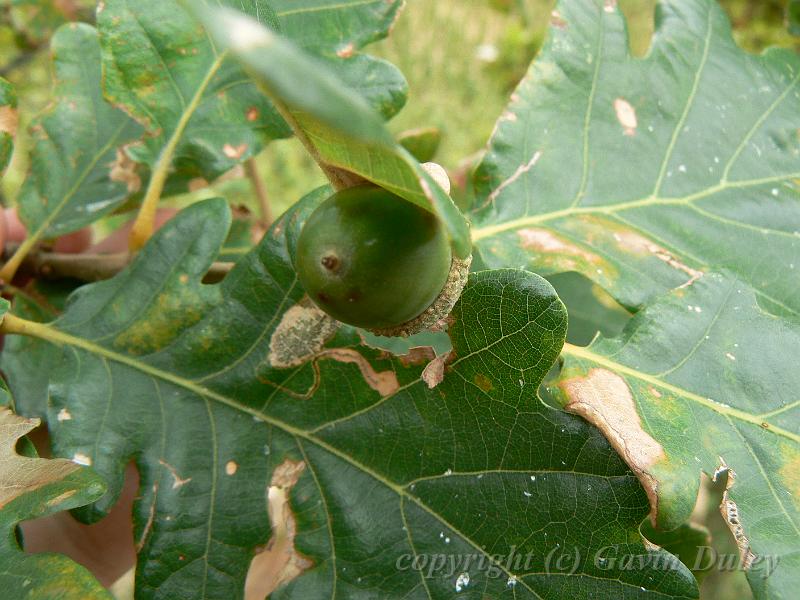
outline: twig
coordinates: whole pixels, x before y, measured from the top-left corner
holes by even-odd
[[[33,252],[26,256],[19,269],[19,273],[43,279],[53,280],[71,278],[86,282],[92,282],[111,278],[129,265],[132,256],[128,253],[104,254],[74,254],[43,252]],[[221,281],[233,267],[234,263],[228,262],[214,262],[203,279],[203,283],[215,283]]]
[[[245,161],[244,166],[245,172],[251,183],[258,202],[260,213],[259,224],[266,229],[272,224],[273,218],[271,207],[267,190],[265,185],[258,172],[256,162],[253,157]]]

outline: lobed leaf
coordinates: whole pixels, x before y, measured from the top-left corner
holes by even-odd
[[[111,492],[83,516],[95,520],[112,506],[121,486],[124,467],[132,457],[140,471],[141,489],[134,513],[138,555],[137,598],[241,598],[249,563],[271,535],[268,489],[288,494],[287,517],[295,534],[286,553],[292,580],[271,595],[275,598],[359,597],[408,598],[492,597],[567,598],[576,596],[697,598],[697,587],[689,571],[667,552],[645,550],[637,527],[649,508],[642,487],[598,431],[580,419],[541,403],[536,391],[562,347],[567,327],[565,310],[549,283],[529,272],[505,270],[474,274],[453,314],[449,333],[453,348],[441,382],[431,389],[418,359],[390,356],[365,346],[355,330],[332,323],[304,299],[291,262],[301,222],[329,192],[324,187],[290,210],[218,286],[200,283],[226,237],[230,216],[224,200],[203,201],[184,210],[153,237],[129,268],[111,280],[83,287],[74,294],[63,316],[50,326],[14,323],[14,327],[52,343],[60,364],[50,374],[48,418],[56,451],[63,456],[82,455],[109,480]],[[445,556],[455,568],[430,567],[430,573],[410,568],[411,560]],[[636,558],[634,565],[604,562],[609,552]],[[65,409],[71,419],[57,419]]]
[[[149,134],[144,146],[131,149],[132,157],[154,166],[167,148],[174,148],[173,179],[185,183],[194,178],[213,179],[255,154],[270,140],[290,136],[290,129],[237,63],[229,58],[226,51],[216,46],[180,0],[107,0],[98,11],[98,25],[102,38],[106,96],[141,122]],[[382,2],[386,10],[377,15],[361,0],[346,0],[326,5],[326,10],[275,10],[265,0],[225,1],[208,4],[240,8],[257,21],[279,29],[287,19],[295,32],[296,17],[301,14],[304,32],[320,38],[314,49],[348,79],[357,91],[386,116],[394,114],[405,101],[405,82],[397,70],[387,63],[355,52],[365,44],[385,36],[391,21],[386,14],[393,15],[400,1]],[[346,57],[329,52],[332,40],[350,33],[355,22],[362,33],[352,44]]]
[[[599,338],[587,348],[567,347],[557,389],[563,406],[598,426],[642,480],[650,498],[653,519],[666,531],[687,522],[695,503],[702,470],[714,478],[727,471],[728,486],[721,509],[739,546],[741,561],[756,598],[793,598],[800,580],[800,425],[800,403],[796,398],[800,377],[789,358],[800,354],[800,322],[768,315],[759,307],[758,293],[730,274],[709,273],[687,288],[676,290],[635,315],[621,338]]]
[[[19,417],[6,408],[0,408],[0,527],[3,531],[0,546],[0,583],[6,598],[56,598],[70,600],[110,599],[111,597],[87,570],[65,557],[57,554],[25,554],[15,540],[15,527],[19,522],[86,504],[102,496],[106,489],[101,478],[90,470],[64,458],[48,460],[16,454],[15,448],[28,432],[38,426],[39,420]],[[9,394],[4,384],[0,384],[0,404],[10,404]]]
[[[796,53],[773,49],[760,56],[748,55],[733,42],[727,16],[714,0],[672,0],[658,4],[655,33],[648,55],[640,60],[630,54],[623,16],[615,2],[596,0],[561,1],[547,42],[500,119],[476,179],[479,200],[473,211],[473,238],[483,262],[489,267],[524,266],[544,274],[575,270],[597,282],[626,307],[636,307],[673,288],[695,280],[706,271],[725,268],[754,288],[762,305],[776,314],[800,314],[796,269],[800,266],[800,140],[798,136],[800,59]]]
[[[395,140],[367,104],[330,73],[294,47],[291,43],[238,12],[229,9],[200,12],[201,18],[218,44],[234,53],[247,67],[270,96],[284,107],[322,163],[360,176],[438,215],[447,228],[457,256],[465,259],[471,252],[468,224],[449,196],[425,171],[414,157]]]
[[[141,136],[142,129],[121,111],[104,102],[100,86],[101,76],[100,52],[97,31],[87,24],[69,24],[61,27],[53,37],[51,44],[54,70],[54,100],[51,106],[31,124],[30,130],[33,141],[30,170],[17,199],[20,217],[29,232],[28,243],[33,243],[41,238],[52,238],[80,229],[120,206],[138,187],[135,173],[125,171],[121,148]]]

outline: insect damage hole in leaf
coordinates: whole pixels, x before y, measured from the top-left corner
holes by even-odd
[[[366,383],[383,397],[388,397],[395,393],[400,387],[396,375],[393,371],[377,371],[367,359],[358,351],[352,348],[334,348],[323,350],[319,355],[319,357],[347,364],[355,364],[358,368]]]
[[[333,336],[339,327],[339,323],[305,297],[300,303],[293,306],[283,314],[280,322],[273,332],[270,340],[268,361],[271,366],[283,369],[300,365],[316,356],[320,353],[328,339]]]
[[[720,456],[720,465],[714,472],[712,481],[716,482],[720,476],[726,477],[725,488],[723,492],[722,502],[720,503],[719,510],[735,541],[740,554],[740,558],[742,565],[745,570],[749,570],[753,564],[756,558],[755,554],[752,552],[750,542],[744,530],[739,514],[738,504],[730,498],[729,490],[735,485],[736,474],[726,463]]]
[[[634,136],[638,127],[638,122],[635,109],[625,98],[618,98],[614,100],[614,108],[617,118],[622,126],[625,136]]]

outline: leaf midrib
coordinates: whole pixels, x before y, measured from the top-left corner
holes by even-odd
[[[565,344],[563,353],[601,366],[617,374],[623,374],[669,392],[686,400],[693,402],[727,417],[731,417],[774,433],[800,444],[800,435],[791,432],[766,421],[761,415],[753,415],[745,411],[723,404],[689,391],[651,375],[610,359],[594,352],[587,348]],[[768,423],[768,428],[764,428],[764,423]]]
[[[756,120],[728,160],[719,183],[683,197],[661,197],[660,194],[667,170],[684,125],[694,105],[710,53],[712,35],[714,31],[712,11],[709,6],[702,54],[682,112],[674,129],[661,164],[653,192],[647,197],[627,202],[586,207],[578,206],[585,192],[585,184],[587,177],[587,147],[590,121],[588,117],[592,108],[597,76],[601,68],[601,58],[598,54],[593,78],[587,115],[583,129],[584,147],[583,168],[584,172],[580,189],[568,207],[564,209],[517,218],[500,224],[474,228],[472,232],[472,240],[476,243],[483,239],[522,227],[544,223],[565,217],[583,214],[603,214],[610,215],[627,210],[652,206],[686,206],[707,218],[723,222],[722,218],[698,207],[693,202],[730,189],[740,189],[799,178],[800,172],[785,174],[775,177],[734,181],[729,180],[730,171],[748,142],[765,121],[783,102],[800,81],[800,73],[794,76],[786,87]],[[760,289],[761,295],[791,312],[797,312]],[[764,229],[750,224],[727,220],[727,224],[750,229]],[[768,234],[794,237],[792,233],[771,229]],[[605,22],[601,14],[600,32],[602,42],[602,29]],[[650,238],[652,233],[636,228]]]
[[[680,197],[657,197],[652,195],[634,200],[612,204],[588,206],[577,206],[513,219],[500,224],[477,227],[472,230],[472,240],[476,242],[508,231],[551,221],[565,217],[584,214],[612,214],[623,211],[654,206],[691,206],[694,201],[703,199],[731,189],[743,189],[800,178],[800,171],[794,173],[790,173],[756,179],[740,180],[731,182],[723,181],[692,194]],[[781,232],[791,236],[788,232]]]
[[[183,378],[75,336],[62,332],[47,325],[21,319],[12,315],[5,315],[6,332],[33,336],[57,345],[67,345],[124,365],[187,390],[206,400],[213,400],[258,419],[269,425],[280,429],[296,438],[300,438],[321,448],[380,482],[401,498],[408,498],[420,508],[458,534],[464,541],[489,558],[490,562],[508,576],[514,575],[491,556],[485,553],[484,549],[421,500],[407,491],[406,486],[395,483],[342,451],[310,433],[238,402],[228,397]],[[541,598],[535,590],[521,580],[518,582],[537,598]]]

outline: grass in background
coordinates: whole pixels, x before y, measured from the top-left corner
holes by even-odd
[[[449,168],[455,168],[461,160],[481,149],[490,135],[494,122],[505,106],[508,90],[502,88],[489,67],[493,52],[499,58],[499,49],[505,32],[515,27],[519,19],[513,14],[504,14],[492,9],[487,2],[479,0],[409,0],[389,38],[369,48],[370,52],[390,61],[403,72],[409,83],[409,95],[406,107],[389,125],[394,133],[423,126],[434,126],[441,129],[444,137],[436,160]]]

